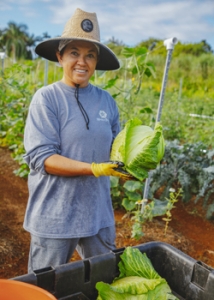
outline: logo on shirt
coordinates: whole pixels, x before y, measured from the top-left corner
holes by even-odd
[[[107,113],[105,111],[101,110],[99,113],[100,117],[102,118],[106,118],[107,117]]]
[[[107,113],[105,111],[101,110],[100,109],[99,114],[100,118],[97,118],[98,121],[104,121],[108,122],[109,120],[107,118]]]

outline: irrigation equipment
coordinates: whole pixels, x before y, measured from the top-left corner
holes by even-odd
[[[163,104],[164,102],[164,98],[167,81],[168,77],[168,73],[172,56],[172,53],[174,49],[174,47],[177,43],[177,41],[178,41],[176,37],[172,37],[174,38],[171,38],[164,40],[164,46],[165,46],[167,50],[167,54],[164,71],[162,82],[161,90],[158,107],[156,118],[156,123],[159,122],[160,122]],[[149,188],[151,179],[152,171],[150,171],[149,174],[148,178],[146,179],[145,184],[143,198],[144,200],[148,200]],[[144,207],[146,205],[142,205],[141,210],[142,214],[143,213]]]

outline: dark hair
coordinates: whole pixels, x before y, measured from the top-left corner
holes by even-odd
[[[59,50],[60,55],[62,56],[65,50],[66,46],[62,48],[60,52]]]

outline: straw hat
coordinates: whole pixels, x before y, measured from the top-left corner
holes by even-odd
[[[97,70],[114,70],[120,68],[119,62],[116,56],[110,48],[100,42],[100,35],[99,26],[97,18],[96,13],[91,13],[80,10],[82,9],[77,8],[74,14],[68,21],[65,26],[64,30],[61,37],[54,38],[44,41],[37,45],[35,51],[38,55],[43,57],[51,61],[58,62],[56,55],[56,51],[58,51],[60,46],[61,50],[69,41],[74,40],[79,40],[88,41],[94,43],[98,47],[99,51],[99,60],[96,67]]]

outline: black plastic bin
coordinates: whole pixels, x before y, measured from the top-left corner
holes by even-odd
[[[54,269],[50,267],[34,271],[34,273],[12,278],[12,280],[16,280],[36,285],[45,289],[52,293],[58,300],[77,300],[96,299],[97,293],[95,286],[97,282],[102,281],[107,283],[111,283],[115,277],[119,275],[118,264],[120,260],[120,255],[124,252],[124,247],[104,255],[95,256],[91,258],[66,264],[59,266]],[[172,246],[162,242],[150,242],[133,247],[139,249],[142,253],[146,253],[159,275],[166,279],[173,292],[179,299],[192,300],[214,300],[214,269],[201,262],[194,259]]]

